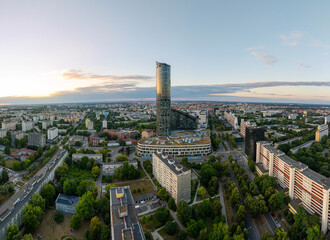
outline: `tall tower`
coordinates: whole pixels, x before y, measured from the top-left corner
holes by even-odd
[[[171,121],[170,117],[171,111],[171,99],[170,92],[171,88],[170,73],[170,65],[163,63],[156,62],[156,81],[157,95],[156,108],[157,120],[156,118],[157,124],[157,129],[156,131],[158,136],[166,136],[170,135],[170,129]]]

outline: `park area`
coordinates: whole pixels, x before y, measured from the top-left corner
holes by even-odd
[[[153,187],[149,180],[133,180],[132,182],[126,183],[114,184],[117,186],[130,186],[130,190],[131,190],[133,196],[139,195],[142,194],[149,193],[155,191],[153,188]]]
[[[84,238],[84,231],[89,229],[89,222],[87,221],[82,221],[81,226],[78,231],[75,231],[71,229],[70,224],[70,217],[66,216],[64,216],[63,222],[59,223],[56,223],[53,217],[54,210],[48,210],[45,214],[43,219],[39,227],[34,235],[35,240],[39,234],[43,238],[41,239],[54,240],[59,240],[64,236],[72,236],[76,238],[76,240],[80,239],[83,240]]]

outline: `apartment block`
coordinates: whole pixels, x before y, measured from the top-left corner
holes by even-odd
[[[2,128],[0,130],[0,138],[3,138],[7,136],[7,130]]]
[[[20,131],[16,132],[13,132],[11,135],[11,144],[14,148],[15,142],[16,139],[20,140],[23,139],[26,134],[24,132]]]
[[[53,125],[53,121],[49,120],[45,120],[47,121],[43,121],[42,124],[42,129],[47,129],[48,127]]]
[[[28,136],[28,145],[32,146],[41,147],[45,147],[46,143],[46,138],[45,134],[34,133],[33,131],[33,133],[29,133]]]
[[[233,113],[229,112],[224,112],[224,117],[227,122],[236,130],[238,129],[238,119]]]
[[[22,124],[22,131],[25,132],[33,129],[34,125],[33,121],[23,121]]]
[[[16,130],[16,122],[2,122],[2,129],[11,130],[13,131]]]
[[[321,217],[322,231],[325,232],[330,228],[329,202],[330,188],[330,179],[323,176],[308,168],[308,166],[287,156],[281,151],[277,149],[270,142],[257,142],[257,154],[256,158],[257,166],[257,171],[259,174],[263,171],[267,171],[269,175],[275,177],[283,188],[288,188],[289,195],[293,201],[289,206],[291,212],[296,213],[296,207],[300,205],[302,206],[311,214],[315,213]]]
[[[320,142],[324,136],[328,136],[328,125],[326,124],[322,124],[324,125],[319,125],[317,128],[317,130],[315,134],[315,140],[316,142]]]
[[[191,170],[187,169],[169,155],[162,151],[158,151],[153,153],[152,157],[153,161],[153,174],[157,180],[170,194],[174,198],[177,205],[181,200],[190,201],[191,195]]]
[[[198,127],[201,128],[207,128],[208,124],[208,111],[206,110],[202,110],[199,112],[198,119]]]
[[[122,168],[123,164],[123,162],[111,162],[109,163],[103,163],[102,165],[102,169],[103,175],[107,176],[111,176],[115,175],[115,170],[118,169]],[[133,165],[136,170],[138,170],[138,162],[136,161],[131,161],[130,160],[129,165]]]
[[[47,139],[49,140],[53,140],[57,138],[58,136],[58,128],[54,127],[50,128],[47,130]]]
[[[240,128],[240,133],[243,138],[245,138],[246,134],[246,128],[249,127],[254,127],[257,125],[254,123],[249,122],[251,121],[246,121],[243,119],[242,119],[240,124],[241,130]]]

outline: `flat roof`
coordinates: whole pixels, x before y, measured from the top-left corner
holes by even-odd
[[[157,151],[153,154],[156,156],[163,162],[166,164],[169,169],[177,175],[178,175],[185,172],[190,171],[182,165],[176,160],[169,155],[162,151]]]
[[[162,146],[163,145],[191,145],[206,144],[210,144],[211,142],[210,138],[210,134],[208,130],[199,129],[199,130],[177,131],[173,131],[171,135],[169,136],[161,137],[157,137],[142,139],[139,142],[139,144],[156,145]]]
[[[110,199],[111,223],[111,227],[112,239],[123,239],[123,235],[128,234],[128,239],[141,240],[145,240],[144,233],[136,213],[135,210],[134,202],[129,186],[122,187],[116,187],[110,188]],[[119,214],[119,208],[122,208],[123,206],[127,207],[127,215],[120,217]],[[123,193],[121,198],[117,198],[117,192]],[[133,239],[131,236],[132,233]]]
[[[330,188],[330,179],[308,168],[302,171],[301,170],[301,174],[305,175],[305,176],[321,185],[325,187],[323,188],[327,190]]]
[[[48,176],[55,166],[60,159],[65,155],[67,151],[63,149],[57,152],[50,161],[31,178],[29,180],[23,187],[22,189],[17,192],[1,205],[0,210],[0,229],[4,228],[7,224],[18,211],[23,208],[26,203],[32,196],[36,191],[42,183],[43,178]]]

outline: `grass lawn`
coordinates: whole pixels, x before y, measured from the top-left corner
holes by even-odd
[[[147,222],[146,224],[142,224],[142,229],[143,227],[144,232],[149,231],[155,230],[164,226],[166,225],[164,224],[162,224],[158,219],[156,216],[156,214],[154,214],[147,217]],[[167,221],[172,221],[173,219],[171,215],[169,215],[169,217]]]
[[[37,235],[40,234],[42,238],[42,239],[53,240],[57,240],[61,239],[62,236],[73,236],[78,240],[83,240],[84,238],[84,231],[89,228],[89,222],[87,221],[83,221],[79,230],[77,231],[71,230],[70,223],[70,218],[64,215],[64,219],[62,223],[56,223],[53,218],[53,214],[54,210],[47,210],[46,212],[43,220],[33,237],[37,240]]]
[[[131,191],[133,195],[133,196],[138,195],[155,191],[153,188],[153,187],[149,180],[141,180],[139,181],[127,183],[119,183],[115,185],[118,186],[130,186]],[[140,189],[140,193],[139,194],[138,189]]]
[[[16,161],[18,160],[12,159],[7,159],[6,162],[6,164],[5,164],[7,168],[13,169],[12,168],[12,164]]]
[[[175,223],[177,227],[177,233],[173,235],[169,235],[165,232],[165,228],[160,229],[158,232],[163,238],[170,240],[176,240],[177,238],[178,233],[180,230],[179,225],[178,227],[177,223]]]
[[[70,167],[67,174],[66,175],[67,178],[78,179],[93,179],[93,176],[90,170],[76,168],[74,167]]]

